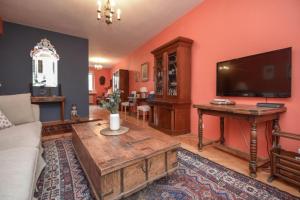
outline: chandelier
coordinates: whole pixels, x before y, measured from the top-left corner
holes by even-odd
[[[108,25],[113,23],[113,19],[114,17],[118,20],[121,20],[121,10],[117,8],[116,17],[115,16],[115,8],[114,10],[115,3],[113,1],[109,0],[104,0],[104,4],[102,6],[101,0],[98,0],[97,3],[98,8],[97,11],[97,20],[101,20],[101,18],[105,18],[105,21]]]
[[[104,67],[100,64],[95,64],[94,67],[96,70],[99,70],[103,68]]]

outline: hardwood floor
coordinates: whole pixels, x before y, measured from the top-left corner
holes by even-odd
[[[200,155],[224,166],[245,175],[249,176],[248,161],[243,160],[229,154],[221,151],[211,146],[204,147],[204,149],[200,152],[198,151],[197,144],[197,135],[193,134],[186,134],[179,136],[174,136],[181,144],[182,147],[190,151]],[[300,193],[298,188],[278,179],[275,180],[270,184],[266,181],[269,176],[269,170],[265,168],[265,169],[262,168],[258,170],[256,179],[263,182],[273,186],[292,194],[300,198]],[[106,111],[101,109],[97,106],[90,106],[90,117],[96,117],[105,118],[109,115]],[[140,126],[150,128],[147,123],[141,120],[137,120],[134,116],[125,116],[124,113],[121,113],[121,119],[134,123]],[[43,139],[51,139],[55,137],[65,137],[71,134],[70,133],[57,136],[50,136]]]

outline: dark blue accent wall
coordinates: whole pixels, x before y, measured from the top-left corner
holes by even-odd
[[[86,118],[89,114],[88,101],[88,40],[81,38],[44,30],[8,22],[4,22],[4,34],[0,38],[0,83],[3,85],[0,88],[0,95],[9,94],[13,94],[29,92],[29,85],[32,81],[32,60],[30,56],[30,50],[43,38],[47,38],[56,49],[60,57],[58,64],[58,80],[62,87],[62,94],[66,96],[65,113],[65,117],[66,119],[70,118],[70,114],[71,104],[76,103],[78,106],[79,115]],[[41,106],[41,121],[48,121],[61,119],[60,118],[59,104],[46,104]]]

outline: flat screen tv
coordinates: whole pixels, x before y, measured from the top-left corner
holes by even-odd
[[[219,62],[217,64],[217,96],[230,96],[253,97],[264,97],[287,98],[291,96],[291,52],[292,48],[287,48],[245,57]]]

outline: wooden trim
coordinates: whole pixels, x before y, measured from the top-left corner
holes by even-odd
[[[274,175],[286,181],[296,185],[299,186],[300,186],[300,183],[299,182],[288,177],[288,173],[287,173],[283,171],[280,172],[282,173],[274,173]]]
[[[281,159],[289,161],[297,164],[300,165],[300,161],[297,160],[287,156],[275,153],[274,151],[273,154],[273,155]]]
[[[213,146],[218,149],[222,151],[226,152],[230,154],[238,157],[244,160],[248,160],[248,161],[250,160],[250,156],[249,154],[236,149],[231,148],[221,144],[217,143],[213,143]],[[258,161],[262,163],[265,163],[269,161],[269,159],[257,158]]]
[[[299,134],[295,134],[286,132],[274,132],[273,135],[276,136],[287,138],[296,140],[300,140],[300,135]]]
[[[180,43],[184,43],[188,45],[192,45],[193,44],[193,40],[191,40],[191,39],[180,36],[164,44],[150,52],[153,54],[156,54],[160,51],[165,49],[166,48],[167,48],[175,43],[182,42]]]
[[[32,96],[31,98],[31,102],[34,103],[45,103],[60,102],[65,101],[65,96]]]
[[[205,142],[203,142],[202,146],[204,147],[209,145],[216,144],[220,142],[220,140],[209,140]]]
[[[194,104],[193,107],[194,108],[200,109],[204,111],[225,112],[223,113],[232,114],[238,114],[256,116],[262,115],[277,114],[285,112],[286,112],[287,108],[286,107],[278,108],[272,108],[258,107],[255,105],[246,105],[242,104],[230,105],[222,105],[202,104]]]
[[[300,171],[298,170],[296,170],[292,168],[286,166],[280,165],[282,164],[277,164],[277,167],[284,170],[292,173],[298,175],[296,176],[300,176]]]

